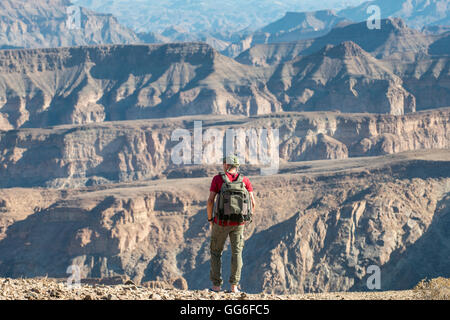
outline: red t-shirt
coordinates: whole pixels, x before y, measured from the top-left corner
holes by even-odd
[[[222,176],[220,174],[215,176],[214,177],[211,183],[210,191],[212,192],[219,193],[222,186],[223,182]],[[240,223],[233,221],[226,221],[218,220],[217,217],[214,217],[214,223],[225,226],[242,225],[246,223],[244,222]],[[253,189],[252,184],[248,178],[244,176],[243,181],[247,190],[252,193]],[[239,173],[233,174],[226,172],[226,174],[228,177],[230,181],[234,181],[238,179]]]

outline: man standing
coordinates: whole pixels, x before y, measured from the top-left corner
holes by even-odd
[[[231,292],[239,292],[238,285],[240,280],[242,265],[242,252],[244,244],[244,231],[245,223],[250,220],[255,208],[255,203],[252,186],[248,178],[243,176],[238,172],[239,164],[238,156],[230,155],[223,159],[223,168],[224,172],[214,177],[211,184],[207,207],[208,220],[211,224],[212,229],[210,246],[211,260],[210,278],[213,284],[211,290],[219,292],[223,283],[221,275],[221,269],[222,265],[221,261],[222,253],[226,239],[229,237],[231,246],[232,256],[231,260],[230,289]]]

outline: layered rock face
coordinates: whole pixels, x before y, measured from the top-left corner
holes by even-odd
[[[417,62],[400,63],[396,60],[382,61],[374,58],[351,41],[337,46],[327,46],[318,53],[296,59],[277,66],[262,68],[243,65],[218,53],[205,43],[121,46],[117,45],[90,47],[25,50],[0,50],[0,131],[26,127],[44,127],[63,124],[82,124],[94,122],[156,118],[171,116],[223,114],[258,115],[291,110],[338,110],[344,112],[360,112],[401,114],[429,108],[446,107],[448,103],[447,83],[449,78],[448,58],[428,56]]]
[[[427,275],[436,274],[448,277],[448,228],[450,180],[449,152],[429,152],[377,158],[371,161],[340,160],[337,164],[342,170],[312,165],[309,169],[303,166],[291,165],[282,174],[271,176],[252,176],[259,208],[254,216],[254,222],[247,227],[242,285],[247,292],[292,293],[355,290],[367,290],[368,266],[375,265],[381,268],[382,290],[410,288]],[[52,192],[55,200],[42,204],[37,196],[29,201],[39,209],[26,211],[24,215],[7,224],[0,243],[0,274],[7,277],[34,276],[66,277],[67,266],[74,264],[81,266],[83,278],[129,275],[136,284],[184,277],[190,289],[199,289],[209,286],[209,231],[205,210],[210,178],[174,179],[118,185],[111,188],[94,187],[61,191],[39,190],[34,192]],[[13,188],[1,191],[2,210],[7,213],[14,209],[13,194],[23,194],[25,190]],[[223,262],[228,267],[230,253],[228,248],[224,253]],[[229,268],[224,267],[224,279],[228,278]]]
[[[284,102],[284,110],[339,110],[343,112],[354,113],[361,112],[394,114],[399,115],[416,111],[416,98],[404,88],[402,79],[389,70],[382,62],[374,58],[353,42],[344,42],[337,46],[327,46],[317,53],[306,57],[300,57],[281,65],[269,81],[269,88],[278,98]]]
[[[0,48],[32,48],[55,47],[112,43],[133,43],[140,42],[138,36],[131,30],[122,25],[111,14],[99,14],[85,8],[75,7],[67,0],[37,0],[33,1],[17,0],[2,0],[0,4]]]
[[[242,117],[215,117],[203,122],[202,156],[201,163],[205,166],[184,166],[190,163],[194,164],[193,153],[190,159],[178,165],[172,154],[184,140],[171,136],[178,130],[186,130],[192,139],[186,143],[194,149],[194,121],[202,121],[200,117],[191,117],[167,119],[163,124],[160,120],[122,122],[60,127],[52,129],[25,129],[10,131],[0,134],[0,187],[30,186],[67,187],[160,178],[210,174],[208,165],[217,155],[209,144],[216,140],[207,137],[209,133],[217,132],[220,150],[227,142],[226,130],[231,129],[235,132],[247,134],[252,130],[267,129],[279,129],[279,156],[282,161],[296,161],[333,159],[390,154],[411,150],[439,148],[449,148],[449,108],[400,116],[382,115],[347,115],[335,113],[289,113],[248,118]],[[258,149],[262,141],[272,141],[261,135],[255,135],[255,142]],[[250,153],[246,152],[246,162],[250,163]],[[194,168],[188,172],[182,173],[187,168]]]
[[[448,106],[449,102],[448,96],[450,81],[450,60],[448,56],[450,45],[450,35],[447,39],[443,39],[435,44],[430,50],[436,54],[423,57],[412,62],[402,62],[395,60],[389,62],[390,69],[403,80],[402,86],[415,97],[416,105],[416,110],[422,110],[440,107]],[[446,51],[447,56],[439,54]],[[448,49],[443,49],[444,46]]]
[[[347,179],[341,176],[340,189],[315,192],[316,198],[305,210],[300,210],[288,220],[254,236],[246,248],[249,265],[245,274],[252,289],[256,291],[263,289],[273,293],[307,291],[333,291],[350,290],[363,291],[367,290],[368,268],[371,264],[381,268],[382,288],[405,289],[412,286],[411,279],[423,277],[425,273],[449,274],[444,267],[448,262],[448,248],[438,250],[437,257],[426,249],[447,241],[441,234],[448,222],[449,208],[448,189],[442,189],[443,185],[448,187],[448,178],[433,185],[430,180],[417,179],[412,171],[408,176],[413,179],[398,179],[395,183],[387,179],[380,182],[373,180],[369,184],[347,183]],[[432,267],[430,262],[423,262],[433,255],[436,265]],[[415,164],[407,169],[416,171],[421,164]],[[335,179],[324,179],[324,183],[336,183]],[[258,245],[263,241],[267,244],[263,247]],[[394,169],[392,175],[399,178]],[[257,255],[252,255],[251,251],[258,251]],[[446,190],[442,198],[441,190]],[[276,234],[282,234],[281,240]],[[344,189],[350,190],[347,194]]]
[[[229,45],[222,53],[231,57],[236,57],[243,52],[258,44],[289,42],[315,38],[324,35],[329,32],[332,28],[338,24],[346,22],[345,18],[339,17],[331,9],[311,12],[287,12],[283,18],[273,22],[238,41]]]
[[[1,105],[0,122],[3,130],[21,127],[42,127],[59,124],[79,124],[104,121],[149,118],[195,114],[235,114],[254,115],[281,111],[281,105],[269,91],[263,80],[264,72],[237,64],[234,60],[220,55],[207,44],[183,44],[119,46],[108,46],[31,50],[10,50],[0,51],[0,88]]]
[[[245,51],[235,59],[242,63],[252,65],[268,65],[281,63],[291,60],[300,55],[308,55],[312,53],[317,52],[327,45],[338,45],[343,42],[350,41],[355,43],[378,59],[382,59],[394,56],[405,60],[409,60],[416,55],[421,53],[426,54],[430,46],[435,42],[445,36],[445,34],[435,35],[427,35],[419,31],[409,28],[404,21],[398,18],[389,18],[380,21],[380,29],[368,29],[366,21],[358,23],[344,24],[338,25],[325,35],[314,39],[308,39],[304,40],[280,43],[264,44],[258,44]]]
[[[418,110],[448,106],[448,85],[450,77],[448,53],[449,43],[448,33],[429,35],[410,28],[400,18],[381,19],[380,29],[371,30],[367,27],[366,22],[338,25],[325,35],[314,39],[280,43],[264,44],[256,44],[235,59],[241,63],[254,66],[269,66],[278,65],[269,82],[269,88],[283,104],[284,109],[297,108],[304,110],[330,109],[335,108],[344,112],[370,112],[371,107],[381,112],[395,114],[411,112]]]

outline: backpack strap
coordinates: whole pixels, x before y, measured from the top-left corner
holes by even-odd
[[[219,220],[223,220],[223,207],[224,205],[222,195],[223,191],[225,186],[231,183],[226,174],[227,173],[221,172],[219,172],[218,175],[220,175],[223,181],[223,183],[218,195],[214,209],[214,214]]]
[[[227,184],[231,183],[231,182],[226,174],[227,173],[221,172],[220,174],[222,178],[223,182],[227,183]]]
[[[228,184],[231,183],[232,183],[230,179],[229,179],[227,174],[223,172],[220,173],[220,174],[224,182]],[[235,180],[233,182],[239,182],[239,183],[243,182],[243,177],[240,173],[236,173],[238,174],[238,178]]]

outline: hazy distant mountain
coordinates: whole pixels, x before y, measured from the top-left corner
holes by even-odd
[[[364,0],[324,0],[319,2],[315,0],[285,0],[281,1],[263,0],[230,0],[221,2],[214,0],[191,0],[187,1],[171,0],[160,1],[156,0],[137,1],[133,0],[72,0],[77,4],[99,12],[111,13],[118,17],[119,21],[139,32],[145,32],[149,31],[161,33],[167,28],[173,26],[181,27],[192,33],[220,33],[237,32],[248,27],[250,31],[254,31],[284,16],[286,12],[293,11],[297,12],[330,9],[342,9],[350,5],[358,5]]]
[[[377,0],[366,2],[356,7],[345,9],[339,12],[338,14],[354,21],[364,21],[371,15],[367,12],[368,6],[375,5],[380,7],[381,18],[396,17],[402,18],[411,27],[419,29],[427,25],[450,25],[450,0],[445,0]]]
[[[287,42],[318,37],[327,33],[335,26],[348,20],[336,15],[334,11],[328,10],[321,11],[307,12],[287,12],[284,17],[268,25],[245,37],[239,41],[230,45],[223,53],[231,57],[235,57],[244,51],[257,44]]]
[[[304,12],[287,12],[283,18],[269,24],[257,31],[264,33],[269,33],[277,36],[282,41],[291,41],[290,36],[294,33],[302,36],[303,37],[309,37],[307,33],[313,33],[329,29],[336,24],[344,20],[343,18],[339,18],[333,10],[320,10],[322,11]]]
[[[450,31],[450,25],[433,25],[431,26],[425,26],[422,30],[423,33],[428,34],[440,34],[445,33]]]
[[[294,42],[256,45],[244,52],[235,59],[241,63],[253,65],[268,65],[290,60],[300,55],[307,55],[318,51],[326,45],[336,45],[346,41],[351,41],[356,43],[366,51],[379,58],[391,56],[413,59],[418,54],[427,52],[430,45],[442,37],[442,35],[434,36],[424,34],[414,29],[409,28],[401,19],[395,18],[381,20],[381,29],[368,29],[365,22],[349,24],[335,27],[327,34],[319,38]]]
[[[34,47],[52,47],[115,43],[131,43],[140,42],[139,37],[131,30],[123,26],[111,14],[100,14],[84,8],[77,8],[81,23],[72,25],[68,24],[68,8],[72,4],[67,0],[35,0],[31,1],[21,0],[1,0],[0,5],[0,47],[7,48]]]
[[[5,0],[0,2],[0,45],[0,49],[55,47],[102,44],[158,43],[202,41],[221,51],[230,44],[209,34],[193,34],[178,26],[171,26],[165,29],[162,34],[154,32],[142,32],[136,33],[118,22],[114,16],[110,14],[97,13],[82,7],[72,6],[70,0],[38,0],[30,2],[23,0]],[[79,24],[72,26],[68,25],[70,7],[79,15]]]
[[[82,7],[76,7],[80,17],[80,27],[70,29],[67,24],[69,15],[67,10],[72,3],[68,0],[38,0],[30,2],[23,0],[5,0],[0,3],[0,45],[0,49],[30,47],[51,47],[95,44],[157,43],[203,41],[229,56],[235,57],[242,52],[257,44],[287,42],[318,37],[324,35],[334,27],[345,23],[344,15],[356,19],[366,7],[362,6],[336,13],[330,10],[323,10],[308,12],[285,12],[286,9],[305,8],[305,3],[301,5],[292,0],[283,4],[249,1],[238,5],[235,0],[221,8],[214,2],[197,0],[186,3],[175,2],[170,6],[166,3],[149,1],[130,4],[129,0],[116,0],[104,1],[86,0],[74,1],[102,11],[113,12],[121,17],[121,22],[133,27],[136,32],[122,25],[112,14],[101,14]],[[446,8],[447,2],[432,1],[429,5],[417,5],[410,8],[410,15],[406,17],[409,21],[416,18],[419,13],[425,15],[422,9],[429,13],[433,23],[444,23],[448,17],[441,9]],[[424,29],[428,33],[436,33],[446,29]],[[142,28],[136,27],[131,21],[142,24]],[[337,6],[334,1],[321,4]],[[383,2],[376,2],[381,6],[388,6]],[[406,16],[404,4],[401,14]],[[161,10],[161,15],[155,16]],[[353,4],[361,2],[355,0]]]
[[[410,28],[422,29],[424,33],[431,34],[438,34],[448,31],[450,27],[450,22],[448,14],[450,11],[448,0],[418,1],[407,0],[399,1],[390,1],[380,0],[365,2],[359,6],[342,10],[336,13],[330,10],[326,10],[309,12],[289,12],[282,18],[248,35],[236,42],[230,45],[223,53],[232,57],[236,57],[244,51],[258,44],[262,44],[299,41],[300,40],[316,38],[326,34],[335,26],[344,26],[352,21],[359,22],[365,22],[372,13],[367,13],[368,6],[375,5],[380,7],[382,19],[391,18],[401,17]],[[353,32],[353,31],[343,28],[343,32]],[[341,41],[347,40],[338,35]]]
[[[246,29],[247,33],[251,33],[280,19],[288,12],[306,12],[332,9],[338,11],[338,15],[357,22],[364,21],[369,17],[367,7],[373,4],[380,6],[382,18],[399,17],[405,20],[411,27],[420,29],[426,25],[449,25],[449,0],[379,0],[373,1],[355,0],[339,1],[341,0],[307,1],[288,0],[282,1],[260,0],[231,0],[219,3],[214,0],[192,0],[188,1],[168,0],[164,1],[154,0],[141,1],[127,0],[74,0],[72,2],[99,12],[111,13],[118,17],[120,22],[138,32],[146,32],[150,31],[160,33],[170,26],[180,27],[193,34],[216,33],[230,34]],[[230,41],[232,39],[228,38],[220,40]]]
[[[181,27],[174,26],[170,26],[161,32],[161,35],[169,39],[173,42],[190,42],[198,40],[195,34],[190,33],[185,29]]]

